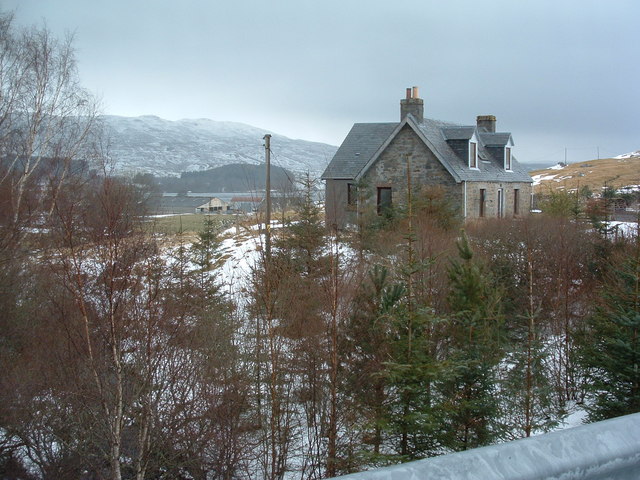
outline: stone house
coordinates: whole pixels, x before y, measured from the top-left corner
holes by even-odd
[[[409,185],[414,196],[427,189],[439,189],[463,218],[470,219],[485,217],[510,217],[529,214],[533,180],[514,157],[514,143],[510,132],[496,132],[496,118],[492,115],[478,116],[475,125],[465,126],[424,118],[424,102],[418,95],[417,87],[407,89],[406,98],[400,101],[400,122],[386,123],[355,123],[322,175],[325,185],[325,205],[327,226],[343,227],[357,222],[359,215],[366,211],[381,214],[389,207],[405,204]]]

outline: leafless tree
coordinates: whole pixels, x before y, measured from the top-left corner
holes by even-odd
[[[72,167],[72,162],[86,153],[95,122],[97,108],[94,98],[80,86],[76,68],[72,35],[61,41],[54,37],[46,27],[15,30],[11,14],[3,14],[0,20],[0,157],[2,167],[0,171],[0,188],[8,190],[10,194],[4,207],[11,213],[10,221],[14,229],[37,212],[50,213],[61,183]]]

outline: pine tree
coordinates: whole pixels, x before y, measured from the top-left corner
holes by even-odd
[[[538,432],[546,432],[557,426],[559,417],[564,413],[554,402],[554,389],[548,375],[548,370],[545,364],[546,354],[543,343],[536,329],[535,323],[537,319],[535,313],[526,315],[521,319],[526,323],[526,327],[515,333],[519,337],[513,341],[505,357],[502,372],[499,396],[501,401],[503,429],[509,438],[528,437]]]
[[[322,259],[322,250],[325,245],[325,229],[320,208],[316,203],[313,197],[316,186],[315,181],[308,176],[302,182],[302,197],[294,210],[295,216],[295,221],[290,223],[284,230],[284,235],[277,241],[277,246],[283,254],[296,264],[296,269],[305,273],[310,276],[319,273],[314,271]]]
[[[464,450],[488,444],[494,441],[498,435],[497,419],[499,415],[499,405],[496,396],[497,366],[502,356],[502,338],[501,293],[493,283],[491,275],[480,262],[474,260],[472,250],[464,233],[458,244],[460,260],[453,261],[449,272],[451,287],[449,302],[451,313],[449,328],[450,343],[444,367],[443,380],[440,386],[443,403],[442,418],[444,426],[443,446],[456,450]]]
[[[220,243],[216,234],[217,223],[212,216],[208,215],[204,218],[202,231],[198,232],[197,239],[192,246],[192,250],[194,261],[199,268],[204,272],[208,271],[212,266],[216,251]]]
[[[526,220],[515,226],[519,231],[519,235],[500,238],[499,233],[491,255],[494,271],[511,297],[504,300],[506,322],[508,326],[508,350],[501,365],[501,386],[500,390],[503,430],[508,438],[528,437],[535,433],[546,432],[557,426],[559,417],[564,413],[555,400],[553,383],[543,336],[544,326],[541,320],[542,314],[536,276],[540,267],[537,260],[536,229]],[[509,231],[513,231],[513,226],[509,226]]]
[[[383,433],[386,423],[386,415],[385,406],[388,402],[387,378],[383,375],[390,355],[391,320],[404,294],[403,285],[391,281],[388,269],[376,264],[368,274],[368,278],[362,285],[356,298],[353,314],[350,318],[346,334],[348,345],[346,349],[345,362],[347,370],[347,387],[346,394],[353,400],[354,408],[362,419],[363,429],[363,443],[371,447],[365,447],[355,455],[371,457],[364,462],[378,461],[383,448]],[[365,451],[371,448],[370,455]]]
[[[431,394],[432,382],[438,375],[438,364],[432,354],[432,325],[437,321],[431,305],[425,305],[418,301],[416,294],[419,273],[425,271],[432,259],[421,259],[417,256],[412,197],[411,178],[408,173],[408,197],[407,226],[405,250],[406,256],[400,271],[405,292],[401,303],[392,322],[391,358],[384,373],[388,382],[391,395],[388,410],[387,430],[398,438],[396,450],[401,460],[408,460],[431,455],[437,449],[434,435],[435,413]]]
[[[404,308],[398,309],[392,323],[392,337],[390,342],[391,358],[387,363],[383,375],[387,384],[389,395],[386,411],[385,426],[386,433],[390,438],[395,452],[394,459],[404,461],[435,455],[438,449],[437,431],[438,427],[438,403],[432,392],[434,382],[438,380],[441,371],[439,362],[432,356],[431,333],[433,325],[439,321],[430,307],[425,307],[412,312]]]
[[[640,240],[636,238],[623,259],[613,266],[601,295],[601,302],[593,316],[589,319],[586,331],[580,340],[578,352],[580,364],[587,369],[587,390],[590,401],[587,402],[588,420],[593,421],[634,413],[640,411],[640,302]]]

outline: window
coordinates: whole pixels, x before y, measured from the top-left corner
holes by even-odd
[[[469,167],[472,168],[477,168],[477,144],[474,142],[470,142],[469,145]]]
[[[486,193],[486,189],[480,189],[479,200],[479,217],[484,217],[485,215],[485,211]]]
[[[357,205],[357,189],[356,185],[352,183],[348,183],[347,186],[347,204],[350,205]]]
[[[509,147],[505,147],[505,170],[512,170],[511,159],[511,148]]]
[[[377,212],[379,215],[383,213],[392,206],[392,189],[389,187],[378,187],[377,192]]]
[[[503,215],[503,189],[498,189],[497,194],[497,215],[500,219]]]
[[[514,189],[514,203],[513,210],[514,216],[517,215],[519,215],[519,189]]]

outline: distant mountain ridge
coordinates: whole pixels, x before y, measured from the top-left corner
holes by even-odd
[[[208,119],[188,119],[172,121],[153,116],[128,117],[105,115],[100,117],[107,134],[110,156],[114,159],[116,171],[125,174],[148,173],[158,176],[178,175],[182,172],[206,170],[230,164],[244,163],[257,165],[265,161],[263,138],[269,131],[236,122],[215,121]],[[293,139],[272,133],[271,145],[272,163],[297,173],[308,172],[319,177],[338,148],[327,144]]]
[[[158,177],[154,180],[162,192],[190,192],[194,193],[215,192],[245,192],[263,190],[265,186],[266,169],[264,164],[254,165],[246,164],[230,164],[198,172],[183,172],[180,176]],[[276,165],[272,165],[270,171],[271,188],[278,191],[289,192],[296,187],[294,174]]]

